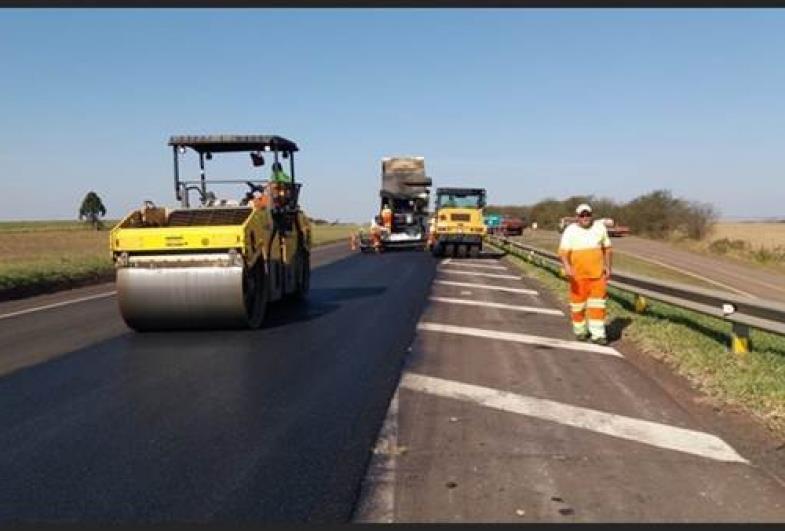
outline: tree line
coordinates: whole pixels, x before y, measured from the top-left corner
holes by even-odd
[[[526,224],[537,223],[539,228],[556,230],[560,219],[564,217],[574,216],[574,210],[581,203],[586,202],[592,206],[595,218],[613,218],[618,225],[627,225],[634,234],[660,239],[671,237],[685,237],[698,240],[706,236],[718,218],[719,214],[712,204],[674,197],[671,191],[662,189],[645,194],[626,202],[621,202],[605,197],[598,198],[592,195],[575,195],[562,200],[547,198],[531,205],[488,205],[486,212],[522,218]]]

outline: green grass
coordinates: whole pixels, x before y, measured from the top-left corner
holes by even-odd
[[[608,330],[611,337],[620,329],[625,340],[629,340],[644,352],[665,363],[678,373],[686,377],[692,385],[717,401],[742,407],[780,435],[785,435],[785,337],[756,330],[751,331],[752,352],[742,356],[731,353],[728,349],[731,324],[722,320],[652,300],[644,315],[633,311],[634,295],[609,286],[608,315]],[[568,301],[567,284],[554,270],[508,255],[525,273],[539,281],[552,291],[564,304]]]
[[[358,230],[358,225],[348,224],[342,224],[340,225],[313,225],[312,238],[312,244],[315,246],[322,245],[338,241],[345,241],[348,248],[350,235]]]
[[[83,231],[91,228],[85,221],[57,220],[49,220],[47,221],[10,221],[0,222],[0,233],[16,233],[39,232],[64,231]],[[102,220],[105,228],[108,229],[115,225],[120,220]]]

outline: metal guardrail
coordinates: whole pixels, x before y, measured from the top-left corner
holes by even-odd
[[[749,351],[749,327],[785,336],[785,304],[769,300],[742,297],[734,294],[690,286],[669,281],[659,280],[624,272],[614,271],[609,285],[636,295],[636,309],[640,312],[645,311],[645,297],[726,320],[732,323],[731,342],[730,349],[737,353],[743,353]],[[533,246],[510,240],[504,237],[487,236],[489,242],[528,261],[538,263],[561,271],[562,265],[558,255]]]

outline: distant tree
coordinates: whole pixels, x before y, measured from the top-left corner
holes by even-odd
[[[106,215],[106,209],[99,196],[95,192],[91,191],[86,194],[86,195],[81,204],[79,211],[79,218],[80,220],[84,219],[92,225],[95,230],[99,230],[102,226],[100,218]]]

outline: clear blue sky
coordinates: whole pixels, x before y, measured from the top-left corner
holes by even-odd
[[[104,199],[111,217],[120,217],[146,199],[174,206],[170,149],[165,144],[170,134],[275,133],[294,139],[301,147],[297,174],[306,182],[302,198],[309,215],[366,221],[378,206],[380,157],[393,154],[422,154],[436,186],[485,185],[492,203],[517,204],[577,194],[594,194],[624,200],[663,187],[682,197],[711,202],[726,216],[785,216],[785,10],[753,9],[351,9],[136,9],[0,10],[0,219],[73,218],[83,195],[92,188]],[[231,167],[228,177],[250,177],[251,165]]]

